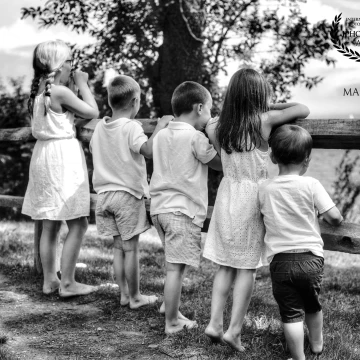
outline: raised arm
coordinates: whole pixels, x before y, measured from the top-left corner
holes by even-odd
[[[147,158],[152,158],[153,154],[153,140],[156,135],[160,130],[165,128],[168,124],[174,117],[171,115],[166,115],[159,119],[153,133],[149,139],[148,140],[148,141],[143,144],[140,149],[140,154]]]
[[[262,123],[263,135],[266,140],[269,136],[273,128],[295,120],[299,118],[306,118],[310,112],[307,106],[302,104],[296,103],[287,103],[283,104],[279,103],[280,104],[270,104],[270,111],[264,114]]]
[[[210,119],[206,126],[205,130],[208,136],[210,143],[213,145],[217,152],[220,157],[221,155],[221,148],[217,139],[215,129],[216,131],[216,129],[218,118],[214,118]]]
[[[82,118],[89,119],[97,118],[99,116],[99,112],[97,104],[93,96],[87,83],[88,74],[80,71],[76,71],[74,75],[74,80],[79,90],[83,100],[79,99],[70,89],[64,86],[57,86],[54,92],[54,96],[56,96],[59,102],[62,106],[76,115]]]

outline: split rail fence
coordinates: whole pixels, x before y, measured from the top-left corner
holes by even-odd
[[[360,149],[360,119],[298,119],[294,123],[308,130],[313,138],[314,144],[314,148],[333,149]],[[344,223],[339,227],[334,227],[321,220],[320,223],[321,233],[324,243],[325,250],[337,251],[356,254],[360,254],[360,225],[349,223]],[[26,127],[14,129],[0,129],[0,141],[18,142],[31,141],[35,141],[31,133],[31,128]],[[40,273],[42,272],[41,262],[39,254],[39,245],[42,228],[42,221],[35,221],[34,232],[34,263],[36,271]],[[78,127],[77,138],[83,142],[89,142],[93,133],[95,126],[99,120],[95,119],[82,126]],[[24,198],[16,196],[0,195],[0,207],[21,208]],[[156,125],[156,120],[150,119],[139,119],[143,127],[146,134],[152,134]],[[97,194],[91,194],[91,201],[90,205],[91,211],[95,211]],[[211,218],[213,207],[209,205],[207,215],[207,219]],[[147,201],[147,208],[149,208],[149,201]]]

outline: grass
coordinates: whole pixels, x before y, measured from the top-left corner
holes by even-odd
[[[157,313],[159,305],[134,311],[119,306],[117,288],[105,285],[114,283],[112,272],[112,239],[97,237],[95,225],[89,227],[78,262],[86,264],[86,268],[78,269],[76,275],[79,281],[103,286],[97,294],[61,302],[56,294],[46,297],[41,294],[42,277],[34,274],[32,266],[33,252],[32,224],[4,222],[0,226],[0,270],[10,281],[7,290],[11,290],[13,298],[2,306],[5,311],[1,331],[10,338],[17,337],[23,339],[24,347],[31,350],[33,359],[49,359],[44,354],[53,359],[166,359],[170,357],[181,359],[289,359],[276,304],[272,296],[271,283],[268,268],[261,268],[257,274],[256,286],[243,329],[243,340],[247,349],[246,353],[239,355],[226,346],[212,345],[203,333],[209,319],[213,276],[217,267],[212,263],[203,259],[199,270],[189,270],[184,286],[181,309],[184,314],[198,322],[200,328],[171,337],[164,336],[164,318]],[[324,332],[326,348],[322,358],[328,360],[342,359],[351,360],[360,359],[360,256],[326,251],[325,264],[325,273],[321,298],[324,310]],[[164,272],[164,254],[155,230],[151,230],[142,235],[140,263],[141,269],[141,288],[144,293],[157,293],[162,300]],[[26,351],[17,345],[13,346],[9,343],[0,347],[0,360],[16,360],[6,349]],[[230,298],[225,310],[225,329],[229,322],[231,307]],[[312,358],[306,341],[306,352],[308,360]],[[66,226],[63,226],[61,238],[66,235]],[[14,309],[14,304],[19,304],[19,310]]]

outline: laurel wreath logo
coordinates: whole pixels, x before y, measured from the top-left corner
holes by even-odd
[[[358,52],[348,48],[348,47],[341,43],[337,36],[338,32],[339,25],[341,18],[342,13],[338,14],[340,15],[335,16],[334,21],[333,19],[332,24],[330,30],[331,41],[333,42],[333,46],[337,49],[337,51],[344,55],[344,56],[357,62],[360,62],[360,55]]]

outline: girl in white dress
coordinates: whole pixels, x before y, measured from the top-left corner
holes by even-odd
[[[269,105],[272,90],[264,77],[251,68],[238,70],[231,78],[226,94],[219,120],[210,121],[206,130],[221,157],[224,175],[219,187],[205,245],[203,256],[220,265],[214,279],[211,309],[211,321],[204,332],[215,342],[225,342],[239,351],[243,351],[240,334],[243,322],[251,297],[255,280],[256,269],[262,265],[261,260],[264,247],[265,228],[260,213],[258,199],[258,185],[267,178],[267,161],[269,154],[268,141],[272,128],[298,118],[307,116],[310,112],[306,106],[295,103]],[[232,313],[228,331],[223,334],[223,310],[233,283],[234,283]]]
[[[44,276],[43,293],[48,294],[58,289],[61,297],[65,297],[88,294],[97,288],[75,282],[74,278],[76,261],[78,257],[82,240],[87,228],[87,217],[90,212],[90,198],[87,169],[84,154],[80,144],[76,138],[76,130],[74,124],[74,114],[87,119],[98,117],[98,108],[87,84],[88,74],[78,71],[74,75],[74,80],[84,100],[79,99],[70,89],[59,84],[67,83],[70,75],[72,58],[70,48],[61,40],[41,42],[34,50],[33,58],[34,78],[32,82],[30,98],[28,102],[28,106],[31,117],[32,133],[37,140],[32,155],[29,173],[29,181],[23,205],[22,212],[37,220],[43,220],[43,228],[40,241],[40,254]],[[61,260],[61,281],[57,278],[56,265],[56,242],[61,220],[66,220],[69,230],[63,248]]]

